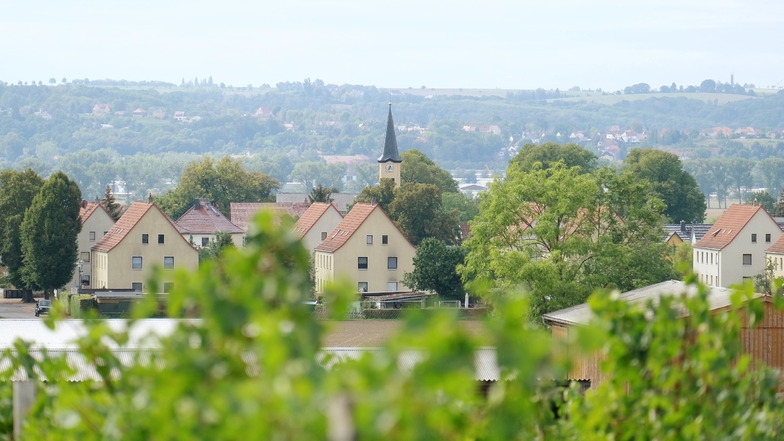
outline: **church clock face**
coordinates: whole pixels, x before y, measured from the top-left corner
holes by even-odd
[[[389,172],[393,172],[394,170],[394,164],[387,164],[386,167],[386,171]]]

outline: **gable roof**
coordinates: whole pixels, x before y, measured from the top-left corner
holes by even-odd
[[[198,198],[194,203],[175,223],[180,233],[185,234],[191,233],[196,234],[213,234],[217,232],[225,232],[231,234],[244,233],[243,229],[234,224],[210,203],[209,199]]]
[[[330,203],[313,203],[300,217],[295,224],[294,229],[299,237],[304,237],[330,208],[330,207],[340,214],[336,207]]]
[[[766,248],[766,252],[784,254],[784,235],[781,235],[776,241],[776,242],[767,249]]]
[[[392,103],[389,103],[389,107],[388,120],[384,145],[382,154],[378,159],[379,163],[388,162],[401,163],[402,161],[398,151],[394,125],[391,110]]]
[[[729,245],[754,216],[761,210],[768,217],[773,224],[778,225],[766,210],[761,206],[755,206],[739,204],[734,204],[729,207],[707,232],[694,246],[705,248],[722,249]]]
[[[314,249],[318,251],[334,252],[341,248],[352,236],[376,208],[380,209],[379,205],[374,205],[361,203],[357,203],[321,244]]]
[[[164,213],[153,203],[139,201],[135,201],[130,206],[120,218],[92,249],[105,252],[110,251],[125,239],[130,232],[150,210],[157,210],[163,218],[167,220],[173,229],[177,232],[177,228],[168,216]],[[193,246],[185,240],[182,236],[178,234],[180,238],[193,248]]]
[[[272,210],[279,215],[289,215],[293,217],[301,216],[308,208],[308,203],[298,202],[296,203],[288,202],[262,203],[254,202],[230,202],[230,221],[235,225],[244,231],[248,230],[249,225],[252,221],[256,213],[263,209]]]
[[[99,208],[105,210],[102,205],[96,202],[89,202],[85,200],[82,200],[80,210],[79,216],[82,224],[83,224],[89,219],[92,214],[96,212]],[[106,214],[108,215],[108,211]]]

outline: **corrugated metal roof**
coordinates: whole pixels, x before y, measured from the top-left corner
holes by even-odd
[[[49,329],[43,320],[23,320],[8,319],[0,321],[0,350],[13,348],[13,343],[19,338],[31,343],[31,357],[42,360],[44,350],[52,357],[65,357],[66,362],[75,372],[68,380],[72,381],[101,380],[94,365],[78,352],[75,340],[86,335],[88,330],[83,321],[76,319],[57,321],[54,329]],[[169,335],[181,324],[199,325],[202,320],[154,319],[139,320],[130,325],[131,321],[124,319],[109,319],[104,321],[112,331],[128,331],[129,339],[126,345],[114,347],[112,352],[122,365],[130,366],[138,362],[147,363],[159,352],[160,346],[156,337],[163,337]],[[328,369],[342,362],[359,359],[366,354],[382,354],[382,349],[378,347],[325,347],[317,357]],[[495,347],[482,347],[475,352],[475,379],[482,381],[496,381],[501,377],[497,364]],[[400,370],[410,370],[423,359],[423,353],[418,350],[402,351],[397,361]],[[26,381],[28,376],[20,369],[12,377],[12,381]],[[249,364],[250,372],[259,372],[251,365],[257,365],[251,355],[245,361]],[[0,370],[10,367],[10,360],[0,358]]]
[[[690,297],[697,294],[697,286],[689,285],[682,281],[670,280],[623,293],[620,296],[620,300],[635,304],[643,304],[649,300],[656,301],[664,295],[678,295],[685,294]],[[587,324],[595,317],[588,303],[584,303],[575,306],[544,314],[543,319],[547,322],[564,325],[582,325]],[[731,305],[731,296],[733,290],[720,287],[709,287],[708,301],[711,310],[720,309]],[[756,294],[757,298],[763,294]]]

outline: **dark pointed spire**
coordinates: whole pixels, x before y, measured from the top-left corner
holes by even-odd
[[[391,110],[392,103],[389,101],[389,108],[388,121],[384,146],[382,155],[378,158],[378,162],[382,163],[385,162],[390,162],[401,163],[402,160],[399,154],[397,144],[394,125]]]

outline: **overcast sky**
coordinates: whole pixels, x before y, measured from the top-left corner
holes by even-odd
[[[320,79],[329,84],[356,84],[383,87],[567,89],[573,86],[614,91],[643,81],[655,88],[665,84],[698,85],[704,78],[729,83],[732,73],[736,82],[784,88],[784,3],[780,0],[637,0],[547,0],[531,1],[397,0],[380,2],[371,0],[300,0],[214,1],[142,0],[124,1],[0,0],[0,80],[9,83],[69,79],[161,80],[178,84],[183,80],[212,77],[214,82],[240,86]]]

